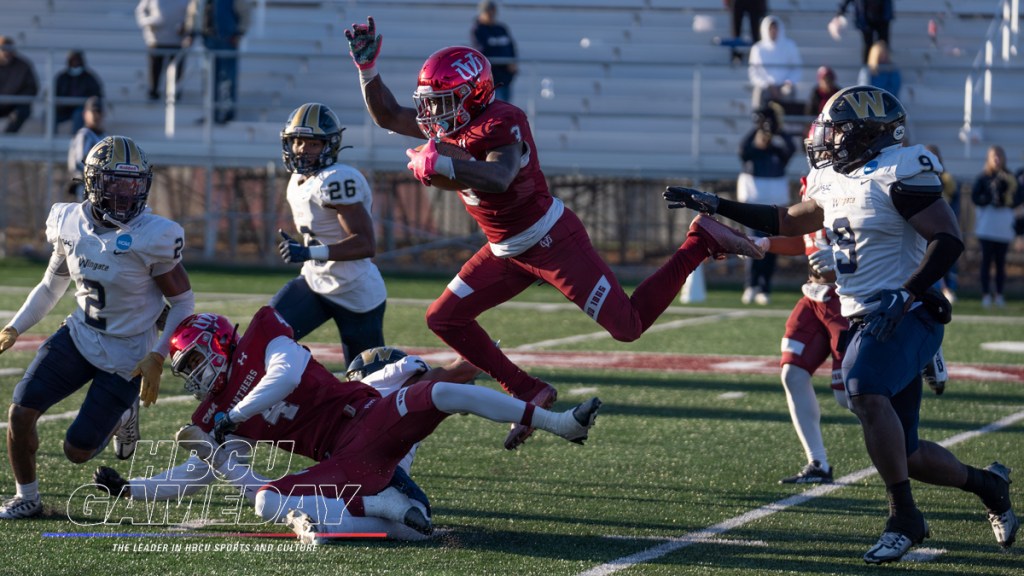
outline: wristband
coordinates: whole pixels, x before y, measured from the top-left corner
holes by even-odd
[[[434,166],[434,172],[437,174],[448,177],[450,179],[455,179],[455,175],[453,163],[451,157],[443,155],[438,155],[437,159]]]
[[[322,261],[329,260],[329,246],[325,245],[314,245],[308,247],[311,259],[318,260]]]
[[[375,64],[365,69],[359,68],[358,70],[361,86],[362,88],[369,84],[372,80],[378,76],[378,71]]]

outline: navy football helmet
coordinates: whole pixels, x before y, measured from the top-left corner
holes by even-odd
[[[876,87],[863,85],[843,89],[832,96],[817,119],[813,121],[811,137],[805,143],[807,157],[814,168],[832,166],[835,171],[847,174],[862,166],[879,154],[882,149],[902,143],[905,133],[906,111],[897,98],[885,90]]]
[[[281,134],[283,161],[286,168],[290,172],[308,176],[335,163],[342,148],[342,133],[344,129],[335,113],[326,105],[319,103],[306,103],[296,109],[291,113]],[[295,138],[310,138],[324,141],[324,148],[317,158],[310,158],[294,153],[292,143]]]
[[[407,353],[397,348],[386,346],[382,346],[369,349],[354,358],[347,368],[346,377],[349,381],[360,381],[371,374],[380,370],[386,366],[397,362],[406,357]]]
[[[152,169],[143,150],[130,138],[123,136],[108,136],[92,147],[84,161],[84,188],[86,196],[99,217],[113,220],[124,225],[143,212],[145,208],[153,177]]]

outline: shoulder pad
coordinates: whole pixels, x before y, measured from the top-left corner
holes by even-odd
[[[895,181],[890,187],[890,194],[899,194],[919,196],[928,196],[937,195],[941,196],[943,189],[942,181],[938,173],[932,172],[922,172],[910,177]]]

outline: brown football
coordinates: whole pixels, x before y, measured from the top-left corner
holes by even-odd
[[[464,149],[452,144],[445,142],[437,142],[436,147],[439,154],[459,160],[473,160],[474,158]],[[431,176],[431,186],[441,189],[455,191],[464,190],[470,187],[458,181],[439,174],[435,174]],[[418,152],[425,144],[415,147]]]

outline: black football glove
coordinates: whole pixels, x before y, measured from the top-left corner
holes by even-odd
[[[865,316],[864,321],[865,325],[864,330],[869,334],[873,336],[880,342],[884,342],[888,340],[905,314],[909,304],[913,301],[910,293],[903,289],[884,289],[866,299],[864,303],[880,302],[879,306]]]
[[[279,233],[283,239],[279,244],[279,252],[282,258],[285,263],[301,263],[311,259],[310,249],[292,238],[282,230],[279,230]]]
[[[664,199],[669,202],[669,209],[687,208],[710,215],[717,213],[719,203],[719,199],[716,195],[685,187],[668,186],[663,195]]]
[[[100,491],[105,489],[111,496],[118,497],[130,497],[130,490],[124,490],[128,482],[122,478],[118,472],[110,467],[101,466],[96,469],[93,475],[93,483],[99,486]]]
[[[226,440],[226,436],[233,433],[237,429],[238,425],[237,423],[233,422],[228,414],[223,412],[219,412],[214,417],[214,426],[211,433],[218,444],[224,444]]]

